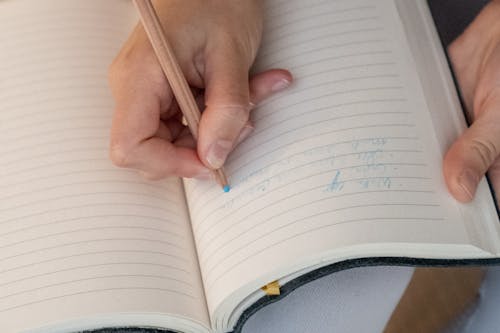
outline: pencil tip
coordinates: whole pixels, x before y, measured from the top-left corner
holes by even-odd
[[[229,185],[226,185],[223,187],[223,191],[226,193],[230,191],[230,186]]]

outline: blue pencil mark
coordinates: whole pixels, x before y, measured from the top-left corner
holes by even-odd
[[[278,187],[285,185],[290,181],[303,179],[302,173],[306,174],[310,172],[316,175],[331,174],[330,182],[322,186],[320,190],[324,193],[343,192],[347,190],[374,189],[374,188],[385,189],[389,188],[393,185],[397,188],[398,184],[391,184],[391,179],[387,177],[388,171],[387,161],[392,153],[386,151],[388,145],[393,141],[389,138],[381,136],[381,137],[360,138],[352,137],[352,139],[313,148],[286,156],[287,152],[279,151],[275,154],[283,154],[274,156],[274,160],[262,168],[243,175],[234,181],[239,184],[236,196],[225,205],[226,208],[236,206],[239,202],[258,197]],[[238,191],[242,187],[246,188],[244,192]],[[308,170],[304,170],[307,166]]]
[[[341,171],[337,171],[333,179],[326,189],[327,192],[332,192],[336,191],[337,192],[342,190],[344,186],[344,184],[341,180],[340,182]]]
[[[384,177],[382,181],[382,187],[384,187],[390,189],[392,184],[392,179],[389,177]]]
[[[377,146],[382,146],[386,145],[387,141],[387,138],[381,137],[377,138],[375,138],[371,139],[371,144]]]
[[[389,177],[379,177],[377,178],[369,178],[363,179],[358,182],[363,189],[373,188],[382,189],[390,189],[392,185],[392,179]]]
[[[388,139],[384,137],[377,137],[375,138],[353,140],[351,144],[351,149],[352,147],[353,151],[358,151],[362,145],[366,148],[373,147],[382,147],[386,145],[388,141]]]
[[[376,163],[379,158],[383,156],[380,155],[383,155],[383,151],[380,149],[376,149],[378,150],[368,151],[358,153],[358,159],[362,161],[368,163],[366,164],[371,164]]]

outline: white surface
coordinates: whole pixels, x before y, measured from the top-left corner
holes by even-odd
[[[241,333],[274,333],[279,332],[296,333],[313,332],[317,333],[328,332],[337,332],[376,333],[382,331],[393,310],[397,304],[412,275],[414,269],[410,267],[363,267],[343,271],[324,277],[301,287],[279,302],[269,305],[251,317],[244,327]]]

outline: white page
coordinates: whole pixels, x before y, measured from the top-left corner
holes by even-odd
[[[267,24],[257,70],[275,67],[289,68],[296,78],[291,89],[265,102],[252,115],[256,128],[255,133],[232,154],[226,168],[233,188],[229,194],[223,194],[209,183],[188,182],[186,188],[197,248],[211,315],[226,297],[243,286],[248,290],[256,290],[279,272],[301,269],[335,249],[363,244],[392,244],[407,243],[398,254],[419,255],[410,244],[470,244],[467,232],[461,223],[457,205],[447,192],[441,176],[441,154],[431,130],[432,125],[399,18],[392,1],[349,0],[269,1],[266,8]],[[424,248],[422,254],[432,257],[434,247]],[[381,249],[372,255],[394,255],[394,251],[386,252]]]
[[[129,1],[70,1],[62,0],[28,1],[0,1],[0,202],[0,326],[2,332],[14,332],[70,321],[81,321],[89,325],[89,317],[107,318],[106,323],[114,323],[113,314],[170,314],[191,319],[207,327],[209,322],[182,186],[178,179],[156,183],[143,181],[135,172],[116,168],[109,161],[107,149],[113,102],[107,84],[107,68],[137,21],[134,8]],[[150,324],[121,318],[120,324]]]

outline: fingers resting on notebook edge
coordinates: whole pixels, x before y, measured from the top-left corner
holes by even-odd
[[[252,132],[253,126],[248,120],[251,109],[265,98],[289,85],[291,81],[291,74],[284,70],[270,70],[249,78],[249,71],[259,47],[262,20],[259,3],[252,0],[246,0],[233,5],[226,4],[221,8],[210,8],[223,4],[203,2],[155,2],[169,40],[176,53],[177,59],[198,101],[207,106],[202,115],[199,131],[198,148],[187,128],[182,123],[182,115],[147,37],[139,23],[110,67],[109,80],[115,103],[110,142],[110,158],[116,165],[137,170],[147,178],[157,179],[175,176],[206,179],[212,177],[211,169],[224,161],[227,154],[221,157],[218,152],[215,158],[207,158],[215,142],[227,141],[228,152]],[[196,38],[186,37],[186,31],[196,34]],[[236,15],[242,11],[246,15]]]
[[[496,193],[500,193],[500,19],[500,1],[494,1],[488,4],[460,37],[449,46],[449,54],[467,111],[472,122],[471,126],[462,134],[450,148],[445,157],[443,169],[447,185],[452,195],[461,202],[468,202],[473,199],[479,182],[487,171]]]

